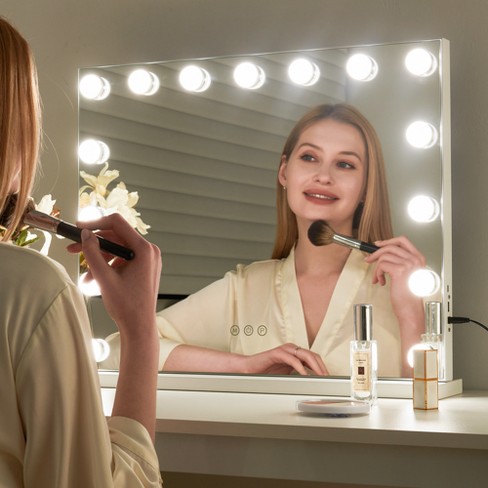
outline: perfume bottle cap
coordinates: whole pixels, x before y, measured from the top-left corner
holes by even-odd
[[[425,303],[425,333],[428,334],[440,335],[442,333],[441,328],[441,303],[437,301],[430,301]]]
[[[355,304],[354,307],[354,320],[355,324],[354,333],[354,337],[356,341],[368,341],[372,340],[372,304]]]

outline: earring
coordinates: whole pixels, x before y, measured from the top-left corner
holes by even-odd
[[[287,189],[285,185],[283,185],[283,190],[286,191],[286,189]]]

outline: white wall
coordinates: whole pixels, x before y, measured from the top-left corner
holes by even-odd
[[[488,323],[488,258],[485,251],[488,247],[488,199],[485,194],[488,181],[488,95],[487,30],[488,2],[481,0],[178,0],[1,0],[1,13],[15,23],[30,41],[37,57],[44,108],[46,138],[43,158],[44,176],[36,194],[51,192],[57,199],[64,218],[73,219],[75,215],[77,191],[76,145],[77,141],[77,68],[84,66],[220,55],[439,38],[444,37],[451,41],[453,224],[454,313]],[[465,388],[488,389],[488,333],[475,325],[457,325],[455,331],[455,376],[464,378]],[[76,270],[76,259],[67,257],[59,245],[53,255],[65,264],[73,276]]]

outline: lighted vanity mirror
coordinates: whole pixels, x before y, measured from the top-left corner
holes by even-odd
[[[162,249],[165,262],[160,291],[163,296],[185,296],[218,279],[238,264],[270,258],[274,237],[276,173],[284,140],[295,123],[310,107],[324,103],[346,102],[357,107],[375,126],[382,144],[385,158],[395,235],[407,235],[427,258],[428,265],[442,280],[441,286],[445,350],[444,379],[452,379],[452,332],[446,321],[450,314],[451,262],[449,44],[445,39],[405,43],[361,46],[124,65],[84,68],[79,70],[80,86],[86,75],[98,75],[80,98],[79,125],[80,144],[89,138],[102,142],[96,157],[108,157],[109,167],[120,171],[120,178],[130,191],[137,191],[140,199],[136,206],[144,222],[151,226],[146,237]],[[116,329],[105,317],[98,298],[90,303],[96,337],[105,337]],[[420,195],[426,197],[433,213],[412,218],[410,201]],[[410,125],[421,120],[431,132],[412,141]],[[80,170],[96,175],[104,167],[87,165],[80,157]],[[290,65],[298,59],[310,63],[299,68],[293,80]],[[243,79],[237,80],[235,70],[243,63],[249,63]],[[351,56],[361,54],[355,73],[350,64]],[[419,56],[416,63],[411,62],[413,49]],[[195,70],[192,77],[185,70],[190,66]]]

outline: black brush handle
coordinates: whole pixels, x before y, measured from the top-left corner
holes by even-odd
[[[381,248],[373,244],[361,241],[359,245],[359,249],[362,251],[370,253],[373,253]]]
[[[99,241],[101,249],[106,252],[115,256],[120,257],[126,260],[132,260],[135,256],[135,252],[125,247],[96,235]],[[76,242],[81,243],[81,229],[75,226],[62,221],[57,225],[57,234],[61,235]]]

